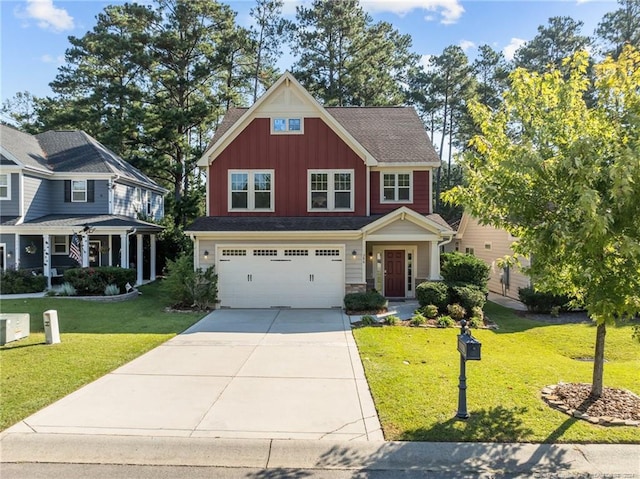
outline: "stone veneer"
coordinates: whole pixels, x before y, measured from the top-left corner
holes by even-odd
[[[348,283],[346,284],[345,285],[345,292],[346,294],[357,293],[362,293],[366,292],[367,287],[366,283]]]

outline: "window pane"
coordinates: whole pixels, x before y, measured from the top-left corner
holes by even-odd
[[[83,180],[73,180],[72,183],[72,191],[85,191],[86,189],[86,182]]]
[[[8,186],[8,174],[1,174],[0,177],[0,186],[4,187]]]
[[[273,120],[273,127],[274,131],[286,131],[286,119],[278,118],[277,118]]]
[[[0,186],[0,197],[5,198],[9,197],[8,196],[8,187],[4,186]]]
[[[247,208],[247,202],[248,194],[245,192],[232,192],[232,208]]]
[[[351,193],[349,192],[336,192],[335,195],[335,208],[351,208]]]
[[[256,173],[254,176],[254,187],[256,191],[271,191],[271,173]]]
[[[269,209],[271,206],[270,202],[271,198],[271,192],[255,192],[255,209]]]
[[[351,174],[347,173],[338,173],[334,175],[334,189],[337,191],[351,191]]]
[[[328,175],[325,173],[311,173],[311,191],[327,191]]]
[[[384,188],[384,200],[387,201],[395,201],[395,189],[393,188]]]
[[[311,195],[311,207],[314,208],[327,208],[327,193],[325,192],[312,192]]]
[[[248,175],[245,173],[232,173],[232,183],[231,187],[232,191],[248,191]]]
[[[292,131],[300,131],[301,129],[301,120],[299,119],[295,119],[291,118],[293,119],[289,119],[289,130]]]
[[[391,174],[384,174],[383,179],[383,185],[386,187],[391,187],[395,186],[395,175]]]
[[[409,187],[410,185],[410,175],[408,174],[399,174],[398,177],[398,186],[403,187]]]
[[[410,198],[410,189],[408,188],[399,188],[398,191],[399,200],[404,200],[408,201]]]

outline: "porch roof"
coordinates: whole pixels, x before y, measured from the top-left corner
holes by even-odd
[[[99,232],[100,229],[121,229],[123,233],[134,228],[139,232],[152,233],[160,233],[164,228],[158,225],[133,218],[119,215],[49,215],[28,221],[16,226],[17,229],[30,229],[34,227],[43,228],[68,228],[73,230],[87,226],[94,228]]]

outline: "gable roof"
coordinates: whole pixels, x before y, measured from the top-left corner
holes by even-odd
[[[20,131],[6,125],[0,125],[0,131],[1,159],[2,164],[14,164],[34,168],[47,173],[76,173],[99,174],[112,174],[124,179],[145,185],[156,190],[166,192],[167,190],[83,131],[78,130],[56,131],[52,130],[34,136]]]
[[[244,130],[254,118],[260,117],[261,108],[278,95],[281,89],[291,87],[305,104],[313,110],[315,116],[320,118],[370,166],[387,163],[394,164],[418,164],[426,166],[439,166],[440,162],[424,126],[413,107],[324,107],[313,98],[307,90],[303,88],[289,72],[285,72],[267,92],[250,108],[230,108],[218,127],[203,156],[198,162],[198,166],[206,167]]]
[[[453,236],[454,232],[451,227],[440,215],[436,214],[422,215],[407,207],[403,206],[383,216],[378,218],[366,225],[362,230],[368,234],[371,234],[389,224],[400,219],[410,221],[430,231],[436,231],[441,234]]]

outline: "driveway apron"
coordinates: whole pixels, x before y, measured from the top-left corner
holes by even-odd
[[[8,430],[17,432],[199,437],[358,440],[383,440],[382,433],[347,317],[337,310],[219,310],[213,312],[186,331],[153,350],[33,415]]]

